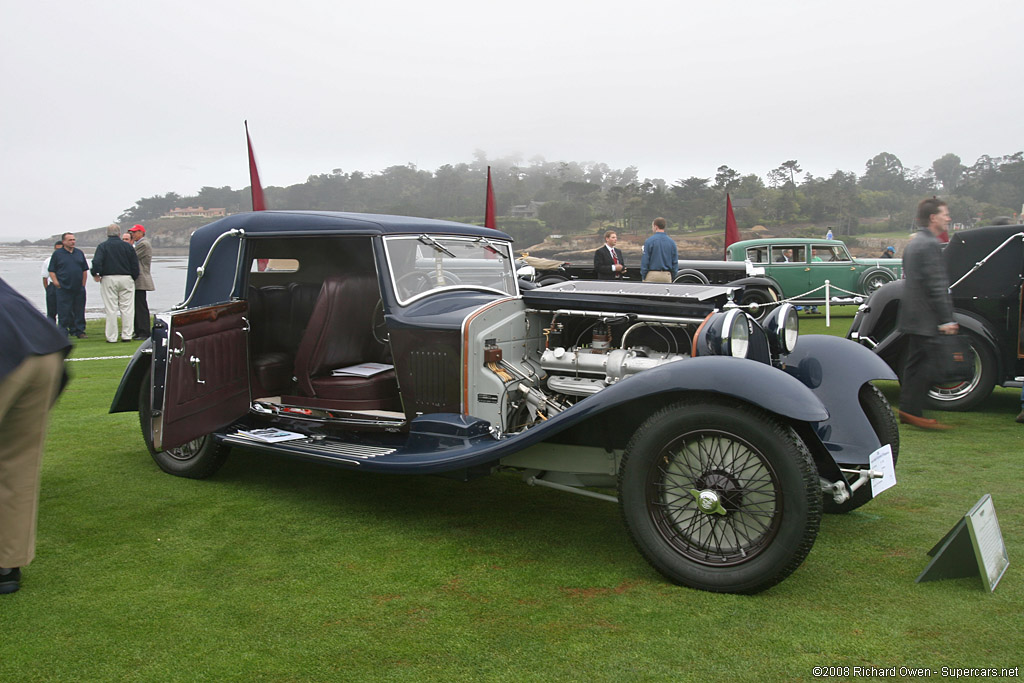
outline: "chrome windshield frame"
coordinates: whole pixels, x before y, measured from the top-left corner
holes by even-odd
[[[518,280],[515,272],[511,244],[503,240],[481,239],[475,236],[425,234],[384,236],[384,251],[389,273],[389,280],[397,302],[401,306],[406,306],[428,296],[447,291],[481,291],[490,292],[504,296],[519,296]],[[452,252],[445,247],[445,243],[458,242],[477,247],[484,253],[488,249],[498,250],[495,263],[501,264],[501,277],[511,283],[510,291],[477,284],[463,283],[433,287],[425,291],[404,297],[398,283],[403,276],[422,271],[412,270],[399,273],[391,246],[402,241],[408,241],[434,248],[441,255],[441,262],[454,260],[447,255]]]

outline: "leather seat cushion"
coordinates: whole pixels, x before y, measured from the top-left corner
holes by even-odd
[[[258,355],[253,360],[252,365],[256,380],[263,390],[258,393],[267,394],[278,393],[290,387],[292,383],[294,362],[293,355],[283,352],[267,352]]]
[[[394,370],[389,370],[370,377],[332,376],[313,378],[312,382],[317,398],[341,401],[345,403],[344,408],[352,410],[393,410],[400,405],[398,387]]]

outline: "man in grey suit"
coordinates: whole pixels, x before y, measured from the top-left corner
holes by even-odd
[[[151,319],[147,299],[147,292],[155,290],[154,284],[151,274],[152,248],[145,234],[145,228],[141,225],[134,225],[128,233],[132,239],[139,262],[140,272],[139,276],[135,281],[135,300],[134,339],[149,339],[151,332]]]
[[[907,358],[902,377],[899,418],[900,422],[931,430],[948,429],[952,427],[922,416],[924,401],[932,381],[931,369],[939,359],[940,347],[939,334],[956,334],[959,326],[953,320],[953,309],[947,274],[942,259],[938,236],[948,228],[950,218],[946,202],[932,197],[919,203],[917,214],[918,231],[905,249],[903,257],[903,266],[905,279],[904,292],[898,316],[898,327],[908,338]]]

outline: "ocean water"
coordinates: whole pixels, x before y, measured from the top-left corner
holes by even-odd
[[[31,247],[0,245],[0,277],[42,311],[45,311],[45,298],[41,270],[52,250],[46,247]],[[165,312],[184,299],[184,289],[187,271],[187,255],[162,255],[155,252],[152,261],[151,270],[156,290],[148,293],[147,299],[151,313]],[[95,282],[90,274],[87,282],[86,299],[86,318],[103,318],[104,314],[99,283]],[[82,249],[91,267],[94,249]]]

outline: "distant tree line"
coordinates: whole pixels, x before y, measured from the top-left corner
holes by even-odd
[[[1001,157],[982,156],[970,167],[952,152],[936,159],[928,169],[908,168],[892,153],[882,152],[867,160],[862,174],[838,170],[826,178],[804,173],[798,160],[786,160],[764,178],[719,165],[713,177],[690,177],[669,183],[662,179],[639,179],[636,166],[616,170],[600,162],[549,162],[538,156],[527,161],[513,157],[489,160],[479,151],[471,163],[446,164],[431,172],[412,165],[392,166],[378,173],[334,169],[329,173],[309,176],[303,184],[264,188],[268,208],[386,213],[483,222],[486,168],[491,165],[500,227],[528,243],[553,233],[573,233],[610,226],[625,231],[645,231],[653,217],[666,216],[673,230],[724,229],[725,194],[731,194],[740,226],[831,226],[837,235],[855,235],[870,223],[871,230],[911,228],[914,208],[922,197],[938,194],[948,200],[953,221],[969,225],[982,224],[996,217],[1020,211],[1024,195],[1024,151]],[[196,195],[183,196],[173,193],[141,199],[119,217],[122,222],[140,222],[166,215],[172,208],[194,206],[225,208],[230,214],[251,209],[249,188],[236,190],[226,187],[202,187]],[[533,201],[539,205],[537,218],[511,218],[513,206],[527,207]]]

